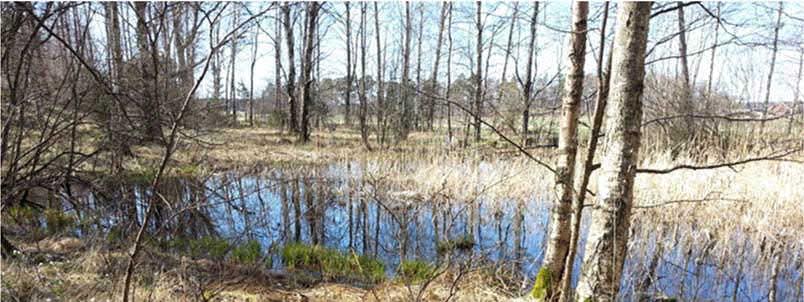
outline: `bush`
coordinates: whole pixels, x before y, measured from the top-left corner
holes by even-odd
[[[262,255],[262,249],[261,245],[258,241],[254,240],[249,240],[249,241],[235,248],[232,252],[232,260],[238,263],[245,264],[253,264],[257,263],[260,259]]]
[[[401,262],[398,273],[399,277],[406,282],[415,283],[421,282],[427,280],[434,278],[437,274],[437,268],[429,263],[419,260],[405,260]]]
[[[73,227],[76,223],[75,218],[69,215],[58,209],[53,209],[49,208],[44,211],[44,213],[47,231],[48,233],[53,234],[61,233]]]
[[[441,255],[445,254],[454,250],[465,251],[470,250],[474,247],[475,243],[474,238],[468,235],[459,238],[440,241],[437,244],[437,254]]]
[[[299,243],[292,243],[285,246],[282,251],[282,257],[286,267],[291,270],[298,269],[317,271],[321,273],[324,278],[350,278],[361,279],[367,282],[376,283],[382,281],[385,277],[385,268],[383,262],[377,259],[372,257],[346,253],[316,245],[307,245]]]

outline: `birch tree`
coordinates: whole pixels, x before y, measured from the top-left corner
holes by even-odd
[[[288,60],[286,86],[289,108],[289,130],[294,133],[299,133],[298,112],[298,106],[295,91],[296,90],[295,83],[296,79],[295,62],[294,37],[293,26],[291,22],[291,8],[289,3],[285,3],[282,8],[283,16],[283,26],[285,30],[288,56]]]
[[[615,301],[617,298],[629,234],[630,218],[634,194],[633,190],[641,136],[642,105],[641,100],[645,71],[644,64],[651,6],[652,2],[629,2],[619,4],[617,19],[617,29],[613,54],[611,86],[606,111],[607,124],[605,130],[604,146],[596,200],[591,210],[591,221],[584,256],[584,261],[576,293],[576,301],[585,301],[593,299],[597,301]]]
[[[303,70],[302,71],[302,106],[300,132],[300,139],[304,144],[310,140],[310,130],[309,119],[311,110],[313,105],[312,86],[314,79],[312,78],[313,58],[313,50],[315,49],[314,40],[317,25],[318,15],[321,5],[319,2],[312,1],[306,4],[306,25],[307,29],[305,33],[304,50],[302,61]]]
[[[570,240],[570,222],[571,206],[573,198],[573,184],[578,141],[577,133],[578,123],[578,118],[583,89],[585,53],[588,7],[588,2],[573,2],[572,9],[572,25],[568,43],[571,50],[568,54],[567,59],[569,68],[566,74],[564,89],[558,146],[558,163],[556,167],[555,198],[555,203],[552,209],[549,238],[544,260],[540,275],[546,276],[549,284],[535,284],[534,289],[534,297],[538,299],[550,300],[557,296],[559,282],[564,271],[565,258],[568,252]]]

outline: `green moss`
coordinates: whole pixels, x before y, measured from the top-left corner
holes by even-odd
[[[374,283],[382,281],[385,276],[385,270],[384,265],[380,260],[366,256],[358,256],[355,254],[350,254],[327,248],[316,245],[307,245],[299,243],[292,243],[283,247],[282,256],[284,262],[287,269],[293,270],[298,269],[316,271],[321,273],[323,277],[328,279],[337,278],[354,278]]]
[[[232,252],[232,258],[235,262],[243,264],[254,264],[258,262],[262,256],[262,249],[261,244],[255,240],[251,240],[241,245],[236,247]]]
[[[437,250],[438,254],[442,255],[455,250],[464,251],[470,250],[474,247],[475,243],[474,238],[467,235],[462,237],[437,242]]]
[[[437,268],[429,263],[419,260],[405,260],[401,262],[398,273],[399,277],[406,282],[415,283],[421,282],[435,277],[437,273]]]
[[[534,286],[531,292],[531,297],[532,297],[538,300],[544,300],[551,295],[550,288],[552,281],[552,273],[549,268],[542,267],[539,271],[535,281]]]

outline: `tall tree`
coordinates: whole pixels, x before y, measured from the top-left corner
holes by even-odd
[[[274,99],[274,109],[280,117],[280,127],[284,128],[286,122],[286,118],[282,110],[283,109],[282,98],[281,72],[282,68],[281,56],[282,42],[282,9],[277,9],[274,24],[275,25],[274,42],[274,59],[275,63],[274,72],[275,70],[274,79]]]
[[[582,215],[589,179],[593,170],[593,165],[600,135],[604,112],[607,101],[609,85],[608,81],[611,70],[611,50],[609,53],[606,65],[605,74],[603,68],[604,48],[606,40],[606,30],[608,21],[609,3],[605,2],[599,41],[598,47],[597,88],[595,106],[592,122],[592,128],[589,135],[586,149],[587,151],[580,170],[582,172],[574,182],[575,188],[574,190],[572,226],[570,236],[569,250],[565,259],[564,272],[561,279],[560,296],[560,302],[569,302],[571,299],[571,283],[580,232]]]
[[[453,8],[452,3],[449,3],[448,13],[449,15],[447,23],[448,46],[447,57],[447,83],[446,87],[445,98],[447,101],[447,123],[448,139],[447,143],[451,146],[453,137],[452,124],[451,96],[452,80],[451,74],[452,66],[453,39],[452,30],[452,14]]]
[[[365,3],[361,3],[360,17],[360,67],[361,71],[359,93],[360,108],[359,119],[361,139],[365,148],[370,151],[372,149],[369,140],[369,131],[367,123],[368,109],[367,90],[366,55],[367,51],[366,30],[367,25],[366,22],[366,14],[367,4]]]
[[[419,92],[422,88],[421,81],[422,44],[422,39],[424,28],[425,19],[424,16],[424,11],[422,3],[419,3],[417,9],[419,12],[419,27],[417,33],[417,52],[416,75],[416,91],[413,102],[415,110],[414,116],[415,126],[416,129],[421,129],[422,112],[424,112],[422,98]]]
[[[677,10],[678,16],[677,20],[678,22],[679,36],[679,58],[681,67],[682,83],[682,87],[680,95],[680,114],[684,115],[683,122],[683,128],[681,131],[682,136],[679,140],[684,141],[691,139],[694,134],[693,123],[694,106],[692,102],[692,90],[690,79],[690,74],[688,60],[686,29],[686,25],[684,9],[684,4],[679,1]]]
[[[428,87],[429,92],[435,96],[438,96],[438,76],[441,51],[443,40],[443,35],[447,11],[449,3],[445,2],[443,3],[439,19],[439,28],[437,42],[435,52],[436,50],[434,61],[432,74],[430,78],[429,89]],[[427,128],[432,131],[433,130],[435,106],[435,99],[431,97],[428,99],[427,106]]]
[[[476,1],[476,19],[475,23],[476,31],[476,55],[477,57],[476,62],[475,81],[474,104],[474,126],[475,130],[474,139],[476,143],[479,143],[481,139],[481,126],[483,87],[483,71],[482,67],[483,39],[482,35],[483,31],[482,14],[482,1]]]
[[[530,22],[530,35],[528,47],[528,56],[524,82],[522,79],[518,79],[522,88],[522,95],[524,106],[522,114],[522,144],[527,146],[527,141],[529,129],[530,110],[533,100],[534,72],[533,68],[535,57],[534,53],[536,46],[535,46],[537,31],[537,19],[539,11],[539,2],[534,2],[534,7]]]
[[[156,92],[158,86],[157,67],[155,63],[158,62],[158,51],[152,47],[157,38],[151,36],[149,18],[148,20],[149,3],[143,2],[135,2],[134,4],[137,21],[136,30],[136,37],[138,50],[140,71],[142,78],[142,101],[141,110],[144,117],[145,115],[145,131],[144,140],[152,142],[161,140],[162,135],[159,98]]]
[[[346,76],[345,93],[344,97],[345,101],[345,109],[344,120],[346,125],[351,125],[350,114],[352,85],[353,81],[352,66],[352,54],[351,23],[351,17],[350,2],[345,2],[346,15],[345,19],[346,29],[346,55],[347,59],[346,70],[347,75]]]
[[[765,124],[765,120],[764,120],[767,116],[773,79],[778,49],[779,32],[782,24],[781,19],[783,12],[783,2],[779,2],[779,7],[778,7],[776,23],[774,29],[774,35],[773,40],[771,46],[771,59],[765,93],[764,102],[763,112],[761,124],[761,130],[764,131]]]
[[[576,300],[615,301],[617,298],[629,235],[630,217],[633,201],[633,188],[641,137],[642,104],[641,100],[645,71],[644,61],[652,2],[627,2],[619,4],[612,67],[611,83],[606,111],[607,119],[605,133],[603,155],[595,205],[591,209],[591,223],[588,234],[582,269],[576,292]]]
[[[405,2],[405,15],[404,38],[404,44],[402,52],[402,64],[401,95],[401,110],[402,114],[399,117],[399,128],[398,138],[402,140],[406,140],[411,128],[411,118],[412,112],[409,97],[410,83],[409,79],[410,67],[410,54],[411,46],[412,24],[410,9],[410,2]]]
[[[232,121],[234,125],[237,125],[237,112],[238,108],[237,103],[236,71],[236,59],[238,51],[238,41],[239,33],[236,29],[240,12],[239,8],[239,4],[232,5],[233,17],[232,26],[235,30],[234,37],[230,44],[230,66],[231,74],[229,78],[229,100],[232,112]]]
[[[288,122],[290,131],[294,133],[299,133],[298,111],[298,107],[296,95],[296,86],[295,55],[293,25],[291,21],[291,10],[290,3],[285,3],[282,8],[283,14],[283,25],[285,32],[287,45],[288,59],[286,86],[289,108],[289,120]]]
[[[305,33],[304,51],[302,59],[302,64],[303,68],[302,75],[302,107],[300,133],[301,142],[307,143],[310,139],[310,127],[309,122],[310,114],[313,104],[312,87],[314,79],[312,77],[313,59],[313,50],[315,49],[314,38],[318,22],[318,15],[321,5],[319,2],[314,1],[306,3],[306,25],[307,29]]]
[[[376,56],[377,64],[376,63],[377,70],[377,108],[376,112],[377,118],[377,126],[378,130],[377,137],[378,142],[381,146],[384,144],[385,134],[385,114],[384,93],[385,93],[383,84],[384,80],[383,65],[383,56],[380,32],[378,3],[374,1],[374,12],[376,47],[377,52]]]
[[[568,67],[564,87],[558,146],[558,163],[556,167],[555,187],[555,203],[552,208],[548,243],[542,268],[540,273],[549,275],[550,284],[536,284],[535,289],[545,288],[541,291],[534,291],[538,299],[551,300],[557,298],[560,281],[564,272],[565,259],[568,252],[570,240],[571,205],[573,198],[573,184],[578,141],[578,125],[580,104],[583,94],[584,68],[588,9],[588,2],[578,1],[572,4],[572,22],[568,45],[571,50],[567,55]]]
[[[257,58],[259,27],[255,25],[252,46],[252,54],[250,68],[250,75],[249,98],[249,107],[248,112],[249,126],[254,126],[254,72],[256,64]]]

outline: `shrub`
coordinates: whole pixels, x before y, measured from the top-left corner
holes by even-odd
[[[241,245],[236,247],[232,252],[232,258],[235,262],[243,264],[253,264],[257,263],[260,259],[262,255],[262,248],[260,243],[256,240],[251,240]]]
[[[454,250],[465,251],[469,250],[473,248],[475,244],[474,238],[470,236],[466,235],[455,239],[451,239],[443,241],[439,241],[437,244],[437,252],[441,255],[445,254]]]
[[[217,237],[204,237],[197,239],[189,240],[187,244],[189,248],[189,252],[191,256],[196,258],[201,257],[208,257],[217,260],[222,260],[226,255],[230,248],[229,243],[224,239]]]
[[[75,218],[69,215],[58,209],[53,209],[49,208],[44,211],[45,220],[48,233],[52,234],[61,233],[65,231],[74,226],[76,221]]]
[[[437,268],[429,263],[419,260],[405,260],[401,262],[398,273],[399,275],[404,281],[412,283],[416,283],[431,279],[435,277],[437,273]]]

